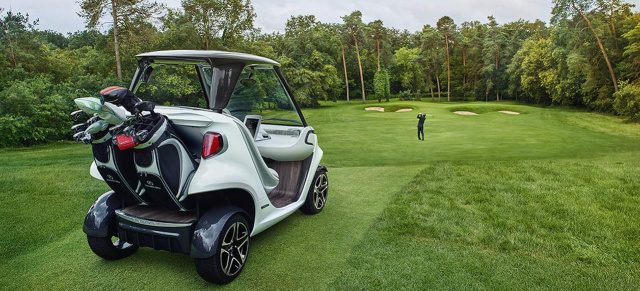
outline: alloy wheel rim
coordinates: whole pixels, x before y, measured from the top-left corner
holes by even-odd
[[[242,268],[247,258],[249,243],[249,234],[247,226],[242,222],[236,222],[228,229],[223,238],[220,253],[220,261],[223,272],[228,276],[232,276],[238,273]]]
[[[326,202],[328,189],[328,181],[327,177],[325,173],[321,173],[323,174],[319,175],[314,184],[314,190],[313,197],[314,207],[317,209],[322,209],[324,206]]]

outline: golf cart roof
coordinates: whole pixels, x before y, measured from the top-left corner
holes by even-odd
[[[254,55],[242,53],[211,50],[168,50],[162,51],[149,52],[137,55],[136,56],[139,60],[146,59],[155,59],[178,60],[205,60],[212,64],[235,62],[241,62],[246,64],[244,65],[252,65],[259,64],[279,66],[279,63],[273,60],[266,58]]]

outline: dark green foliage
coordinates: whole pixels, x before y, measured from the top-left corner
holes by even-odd
[[[330,100],[335,101],[342,90],[342,83],[339,78],[337,66],[339,66],[338,57],[340,53],[340,41],[335,33],[335,27],[317,22],[313,15],[292,17],[287,21],[284,36],[271,42],[280,45],[275,48],[279,54],[278,58],[281,62],[283,73],[289,84],[294,90],[295,97],[300,105],[306,107],[314,107],[319,105],[318,100]]]
[[[38,22],[31,22],[28,17],[19,13],[6,12],[0,20],[0,63],[3,68],[0,72],[0,147],[26,146],[53,141],[69,137],[71,122],[69,114],[73,109],[73,98],[85,96],[97,96],[98,90],[111,85],[126,85],[110,73],[112,64],[110,58],[101,49],[103,35],[89,31],[79,32],[66,37],[50,31],[38,31],[35,27]]]
[[[614,94],[615,99],[614,102],[614,108],[618,114],[622,115],[630,120],[636,121],[640,121],[640,86],[625,83],[621,83],[620,90]]]
[[[379,101],[398,94],[401,99],[442,101],[443,94],[452,101],[483,100],[515,100],[545,105],[573,106],[623,115],[634,120],[640,111],[635,102],[640,81],[640,14],[633,11],[633,6],[623,1],[555,0],[551,26],[539,21],[520,20],[501,24],[491,17],[485,22],[473,21],[456,24],[451,17],[441,17],[436,28],[426,24],[418,33],[386,27],[380,19],[364,24],[362,12],[356,11],[344,17],[342,23],[321,23],[313,15],[291,16],[283,33],[262,34],[253,24],[256,15],[249,0],[183,0],[181,9],[168,9],[151,0],[88,0],[79,2],[88,27],[98,27],[99,21],[111,21],[112,3],[116,6],[122,78],[116,78],[114,28],[110,22],[106,31],[90,29],[64,35],[55,31],[41,30],[27,15],[0,10],[0,92],[10,89],[15,96],[17,88],[26,84],[43,85],[20,94],[46,89],[67,102],[78,96],[95,96],[100,89],[112,85],[127,85],[137,66],[135,55],[147,51],[177,49],[218,49],[256,54],[278,60],[297,100],[302,107],[315,107],[322,101],[364,97],[366,92],[373,92]],[[195,93],[197,85],[186,72],[182,77],[159,79],[156,88],[159,103],[204,106],[202,99]],[[65,130],[60,122],[41,124],[29,119],[38,115],[19,116],[2,109],[3,128],[9,132],[36,126],[42,135],[29,142],[22,138],[0,137],[2,146],[41,142],[41,136],[60,137]],[[627,85],[616,93],[617,83]],[[612,65],[609,69],[603,51]],[[8,102],[5,96],[0,96],[0,102]],[[150,96],[144,88],[139,94]],[[42,108],[35,108],[30,112],[40,112]]]
[[[389,102],[390,92],[389,74],[386,69],[382,68],[381,70],[376,72],[374,76],[374,91],[377,97],[379,102],[384,97],[387,102]]]
[[[222,49],[232,47],[241,39],[243,34],[254,29],[253,22],[255,15],[253,8],[249,0],[182,0],[182,6],[184,9],[186,18],[190,21],[198,35],[202,41],[201,49]]]
[[[140,85],[137,94],[142,100],[147,100],[152,101],[160,105],[177,105],[206,108],[206,100],[196,70],[194,66],[180,66],[165,65],[161,66],[155,66],[152,74],[150,80]]]
[[[0,147],[30,145],[49,141],[62,139],[69,134],[68,128],[72,125],[69,115],[72,109],[69,94],[63,86],[53,85],[50,78],[42,76],[16,82],[0,92],[0,137]]]

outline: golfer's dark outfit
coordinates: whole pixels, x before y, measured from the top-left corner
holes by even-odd
[[[418,128],[418,139],[424,140],[424,133],[423,128],[426,117],[427,116],[419,115],[417,117],[419,120],[417,128]],[[422,139],[421,137],[422,134]]]

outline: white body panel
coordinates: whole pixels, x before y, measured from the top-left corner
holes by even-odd
[[[200,123],[204,126],[196,126],[201,133],[212,132],[224,134],[225,148],[221,153],[214,156],[202,159],[189,187],[188,195],[227,189],[243,189],[253,197],[255,208],[255,218],[252,236],[264,230],[285,218],[301,207],[305,200],[317,168],[322,158],[323,152],[318,146],[315,134],[310,134],[307,140],[307,132],[314,129],[310,127],[294,127],[300,131],[299,137],[285,136],[271,134],[271,139],[263,140],[256,142],[252,140],[247,141],[241,130],[250,135],[243,123],[234,117],[229,115],[216,113],[211,111],[186,108],[157,106],[156,112],[164,114],[177,125],[188,126],[196,125],[187,116],[192,113],[198,122],[209,121]],[[262,159],[255,161],[252,156],[250,147],[256,147],[262,156],[278,160],[286,161],[301,160],[312,154],[314,155],[300,196],[298,201],[281,208],[274,207],[270,202],[267,196],[268,191],[274,187],[265,186],[255,163],[265,163]],[[292,127],[264,124],[262,128],[266,130],[281,128],[286,131]],[[294,154],[294,158],[288,158],[287,152]],[[314,145],[305,144],[306,140]]]

